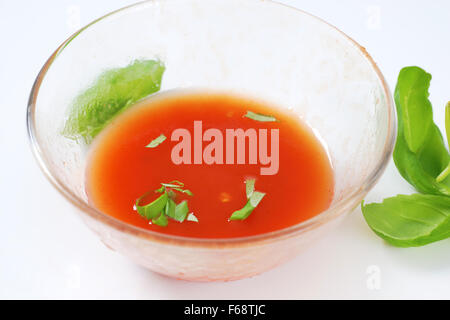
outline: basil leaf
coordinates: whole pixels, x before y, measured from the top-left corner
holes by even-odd
[[[175,209],[177,205],[176,204],[170,197],[169,198],[165,207],[165,209],[164,213],[169,217],[173,219],[175,219]]]
[[[432,119],[432,114],[431,105],[428,99],[428,89],[431,76],[423,70],[417,67],[408,67],[402,69],[399,76],[395,92],[395,99],[398,116],[398,131],[397,140],[393,156],[395,164],[401,175],[420,192],[441,195],[450,195],[450,177],[440,182],[436,182],[436,178],[446,167],[450,161],[450,156],[446,148],[441,134],[438,128],[434,123]]]
[[[372,230],[379,236],[391,244],[400,247],[411,247],[424,245],[450,237],[450,197],[434,195],[414,194],[412,195],[398,195],[395,197],[384,199],[382,203],[373,203],[366,205],[362,203],[361,208],[365,219]]]
[[[149,219],[153,219],[157,217],[162,212],[165,207],[168,200],[169,199],[167,193],[164,193],[155,200],[152,202],[144,206],[140,206],[140,202],[144,197],[148,195],[148,193],[136,200],[135,206],[138,213],[145,218]]]
[[[190,190],[186,189],[183,189],[184,185],[185,184],[177,180],[174,180],[169,183],[161,183],[162,187],[154,191],[157,192],[161,192],[159,193],[166,191],[166,188],[169,188],[177,191],[181,193],[184,193],[190,196],[193,196],[193,194]],[[172,198],[174,197],[174,194],[172,190],[169,190],[169,197]]]
[[[434,124],[429,134],[428,141],[420,153],[416,154],[411,152],[407,147],[402,136],[398,134],[396,145],[394,151],[394,161],[398,170],[403,177],[420,192],[429,194],[444,195],[450,195],[450,181],[447,179],[441,182],[437,182],[435,177],[439,175],[446,166],[450,158],[445,148],[443,140],[438,128]]]
[[[177,205],[176,206],[174,214],[174,219],[180,222],[183,222],[186,218],[187,215],[189,211],[187,203],[187,201],[183,201]]]
[[[254,191],[243,208],[234,212],[233,213],[229,219],[232,220],[243,220],[247,218],[253,211],[257,206],[265,195],[265,193]]]
[[[179,204],[177,205],[173,200],[169,198],[165,210],[165,214],[169,217],[177,221],[182,222],[185,220],[187,215],[189,211],[187,203],[187,201],[183,201]]]
[[[149,143],[146,147],[147,148],[154,148],[158,146],[168,138],[163,134],[162,134],[156,138]]]
[[[251,111],[247,111],[247,113],[243,116],[250,119],[261,122],[277,122],[278,120],[274,117],[272,116],[255,113]]]
[[[163,75],[165,68],[162,62],[154,60],[135,60],[126,67],[110,69],[103,72],[91,86],[76,97],[72,103],[66,123],[62,133],[66,137],[74,140],[83,139],[86,143],[90,143],[97,134],[112,120],[114,116],[139,100],[153,93],[159,91]]]
[[[184,183],[180,182],[176,180],[175,180],[168,183],[161,183],[161,185],[166,187],[173,188],[180,188],[184,187]]]
[[[247,218],[253,211],[256,208],[251,205],[250,201],[248,201],[245,206],[241,209],[237,210],[238,211],[233,212],[229,219],[230,220],[243,220]]]
[[[140,206],[140,203],[143,198],[151,193],[148,192],[136,200],[135,207],[139,214],[145,218],[152,219],[152,223],[159,225],[164,227],[168,225],[168,218],[170,218],[182,222],[186,220],[189,210],[186,199],[177,205],[174,200],[176,196],[173,190],[193,196],[192,191],[182,188],[185,184],[177,180],[174,180],[169,183],[161,183],[162,186],[154,192],[163,194],[149,204],[144,206]],[[198,222],[198,219],[193,215],[188,219]],[[169,190],[165,189],[169,187]]]
[[[249,201],[252,206],[256,208],[257,206],[265,195],[265,193],[260,192],[256,191],[255,192],[254,191],[249,199]]]
[[[163,213],[161,213],[159,217],[155,219],[152,219],[152,223],[158,225],[162,227],[166,227],[168,224],[168,220],[167,216]]]
[[[185,184],[182,182],[178,180],[174,180],[169,183],[171,184],[177,184],[181,187],[184,187]]]
[[[422,69],[418,67],[406,67],[401,70],[399,75],[395,92],[395,101],[398,108],[402,111],[399,115],[399,119],[402,123],[402,132],[409,149],[413,152],[417,152],[420,147],[424,144],[428,132],[433,122],[432,107],[428,97],[429,96],[428,89],[430,84],[431,76]]]
[[[192,213],[191,213],[187,216],[186,220],[189,221],[195,222],[199,222],[198,218]]]
[[[255,189],[255,179],[249,179],[245,181],[246,187],[246,193],[247,199],[249,199],[253,193]]]
[[[175,187],[173,189],[182,193],[184,193],[190,196],[193,196],[193,194],[190,190],[186,189],[183,189]]]
[[[180,186],[175,184],[165,183],[161,183],[162,186],[168,188],[180,188]]]

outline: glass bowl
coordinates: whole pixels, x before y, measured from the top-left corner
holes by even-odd
[[[150,270],[172,277],[200,281],[233,280],[255,275],[287,261],[332,227],[357,206],[379,178],[390,158],[395,140],[396,122],[391,94],[379,69],[364,48],[334,27],[307,13],[275,2],[255,0],[165,0],[139,3],[111,13],[86,26],[60,45],[42,68],[31,91],[27,116],[29,136],[34,154],[45,175],[61,194],[73,204],[81,217],[106,245]],[[138,58],[160,58],[167,67],[160,90],[200,87],[218,90],[232,90],[259,97],[294,112],[310,125],[326,146],[334,169],[335,187],[333,200],[329,209],[306,221],[288,228],[261,235],[229,239],[201,239],[167,235],[128,225],[101,212],[89,205],[85,190],[86,147],[62,136],[61,132],[71,101],[105,69],[123,66]]]

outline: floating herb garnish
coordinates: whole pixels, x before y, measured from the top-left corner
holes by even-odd
[[[161,183],[163,191],[166,188],[170,188],[179,192],[184,193],[190,196],[193,196],[193,194],[190,190],[186,189],[183,189],[185,184],[177,180],[175,180],[168,183]],[[160,189],[157,190],[161,190],[161,187]]]
[[[189,213],[186,219],[187,221],[198,222],[198,220],[196,216],[195,217],[194,213]]]
[[[181,201],[178,205],[174,200],[176,196],[174,190],[192,196],[192,192],[184,188],[184,183],[175,180],[168,183],[161,183],[161,187],[153,192],[158,193],[162,193],[159,197],[147,205],[141,206],[141,200],[151,194],[148,192],[136,200],[135,207],[138,213],[143,217],[147,219],[151,219],[153,224],[156,224],[164,227],[168,225],[168,217],[181,223],[185,220],[198,222],[198,220],[195,216],[188,218],[189,208],[186,200]]]
[[[255,189],[255,179],[248,179],[245,181],[246,187],[246,193],[247,199],[249,199],[253,193]]]
[[[168,224],[168,220],[167,215],[166,215],[163,213],[161,213],[158,218],[154,219],[152,219],[152,223],[158,225],[162,227],[166,227]]]
[[[251,111],[247,111],[247,113],[243,116],[245,117],[256,121],[263,122],[276,122],[278,121],[275,117],[268,115],[261,114],[255,113]]]
[[[188,212],[189,214],[189,209],[187,203],[188,202],[184,200],[175,207],[174,216],[173,218],[178,221],[181,222],[182,222],[186,219]]]
[[[149,143],[146,147],[147,148],[155,148],[165,141],[168,138],[163,134],[162,134],[156,138]]]
[[[153,219],[157,217],[165,207],[167,203],[168,198],[168,194],[165,192],[155,200],[152,202],[144,206],[141,206],[140,203],[143,198],[149,195],[149,193],[145,194],[136,201],[135,206],[138,213],[142,216],[147,219]]]
[[[246,185],[246,195],[248,200],[243,208],[236,211],[230,216],[229,220],[243,220],[247,218],[253,211],[257,206],[265,195],[265,193],[261,192],[255,191],[254,187],[255,183],[255,179],[248,179],[245,181]]]

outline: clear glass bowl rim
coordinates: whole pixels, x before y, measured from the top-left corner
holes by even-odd
[[[388,112],[388,131],[382,156],[374,169],[366,178],[358,189],[347,195],[324,211],[309,219],[293,226],[263,234],[236,238],[199,238],[171,235],[144,229],[128,224],[99,211],[90,206],[68,189],[52,172],[51,167],[42,150],[36,134],[35,117],[36,102],[39,92],[39,88],[52,64],[57,57],[70,43],[76,37],[85,30],[106,18],[125,11],[131,8],[136,8],[142,5],[160,0],[149,0],[136,3],[111,12],[93,21],[73,34],[57,48],[42,67],[32,87],[27,106],[27,128],[29,140],[34,156],[44,174],[54,187],[69,201],[82,212],[90,217],[119,231],[152,241],[181,246],[213,248],[242,246],[259,244],[269,241],[297,236],[304,232],[317,227],[334,218],[336,212],[342,215],[351,203],[359,203],[367,193],[376,183],[383,173],[390,159],[395,144],[397,127],[396,112],[387,82],[373,59],[362,46],[339,29],[320,18],[294,7],[271,0],[267,0],[261,3],[267,2],[286,7],[302,15],[306,15],[325,24],[339,33],[352,45],[356,47],[370,64],[377,75],[387,100]]]

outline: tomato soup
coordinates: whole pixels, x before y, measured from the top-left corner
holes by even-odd
[[[95,139],[91,147],[88,161],[86,189],[90,203],[99,210],[124,222],[141,228],[174,235],[201,238],[234,238],[261,234],[289,227],[311,218],[328,208],[332,199],[334,187],[333,173],[327,153],[310,128],[295,115],[250,98],[220,93],[202,92],[175,92],[157,94],[138,103],[115,118]],[[177,180],[186,192],[171,191],[176,204],[186,200],[190,211],[195,218],[180,222],[170,218],[164,227],[137,213],[136,201],[145,195],[146,205],[162,195],[161,183],[169,183]],[[264,195],[246,218],[237,220],[230,219],[232,214],[250,202],[248,186],[251,179],[255,189]]]

